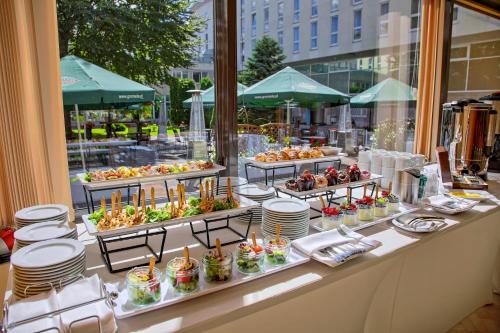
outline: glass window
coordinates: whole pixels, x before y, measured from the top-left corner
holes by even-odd
[[[265,7],[264,10],[264,31],[267,32],[269,31],[269,7]]]
[[[277,11],[278,18],[277,20],[277,24],[278,28],[282,28],[284,23],[284,4],[283,2],[279,2],[278,4]]]
[[[283,50],[284,44],[284,35],[283,31],[278,31],[277,33],[277,37],[278,43]]]
[[[311,16],[315,17],[316,16],[318,15],[318,5],[317,0],[311,0]]]
[[[335,11],[339,10],[339,0],[331,0],[331,11]]]
[[[362,10],[360,9],[354,11],[353,30],[353,41],[357,41],[361,39],[362,31]]]
[[[256,47],[256,40],[254,37],[251,41],[252,52],[253,51],[254,51]]]
[[[380,4],[380,14],[381,16],[386,15],[389,13],[389,2],[384,2]]]
[[[411,0],[411,13],[410,17],[411,23],[410,21],[411,27],[411,29],[414,30],[418,29],[420,21],[420,0]]]
[[[256,15],[254,12],[251,16],[251,33],[252,37],[255,37],[257,33],[257,26],[256,19]]]
[[[246,26],[245,23],[245,19],[243,16],[240,20],[240,35],[241,39],[244,39],[245,37]]]
[[[312,22],[311,23],[311,49],[316,49],[318,46],[318,22],[316,21]]]
[[[252,0],[251,5],[251,11],[255,11],[256,9],[256,0]]]
[[[331,17],[331,26],[330,41],[330,45],[337,45],[338,43],[338,33],[339,19],[338,15],[336,15]]]
[[[457,21],[458,17],[458,7],[454,7],[453,10],[453,20],[454,22]]]
[[[300,19],[300,0],[293,0],[294,8],[293,6],[294,12],[293,16],[294,20],[294,23],[299,21]]]
[[[460,58],[465,58],[467,57],[468,49],[467,47],[453,47],[450,52],[450,57],[451,59]]]
[[[383,36],[388,34],[389,24],[388,18],[389,8],[389,2],[382,2],[384,3],[380,3],[380,12],[379,31],[379,36]]]
[[[352,4],[355,5],[361,4],[362,2],[362,0],[352,0]]]
[[[300,35],[299,34],[299,27],[294,27],[293,30],[293,51],[295,52],[299,52],[300,47],[299,42]]]

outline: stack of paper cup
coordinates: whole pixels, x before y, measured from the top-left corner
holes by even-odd
[[[380,151],[373,151],[372,153],[372,157],[371,161],[370,170],[372,174],[381,175],[382,173],[382,160],[385,154],[385,150],[384,152]],[[380,185],[380,179],[376,182]]]
[[[371,156],[371,152],[367,151],[360,151],[358,155],[358,166],[360,169],[361,170],[370,170],[371,162],[370,163]]]
[[[393,181],[395,170],[395,158],[394,154],[390,153],[382,157],[382,175],[383,177],[381,181],[381,187],[386,188],[388,188],[391,181]]]

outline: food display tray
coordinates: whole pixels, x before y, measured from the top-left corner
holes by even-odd
[[[195,170],[183,172],[157,175],[134,177],[99,181],[95,181],[89,182],[84,179],[86,173],[81,173],[77,174],[81,184],[90,189],[104,188],[114,186],[143,183],[152,183],[160,181],[187,178],[198,177],[211,176],[216,174],[226,169],[225,167],[220,165],[214,164],[213,168],[201,170]]]
[[[307,191],[294,191],[286,188],[285,184],[276,185],[275,188],[279,191],[286,194],[290,195],[294,197],[308,197],[317,194],[344,188],[361,186],[363,185],[372,183],[377,180],[378,180],[384,177],[381,175],[375,174],[371,174],[370,179],[362,180],[341,184],[314,189]]]
[[[411,205],[406,203],[400,203],[399,212],[392,213],[386,217],[376,218],[371,221],[362,221],[356,226],[348,226],[351,230],[356,231],[370,227],[384,222],[389,221],[400,216],[413,212],[419,209],[419,207],[415,205]],[[322,226],[321,217],[310,220],[310,227],[316,230],[321,231],[326,231]]]
[[[243,158],[245,162],[250,163],[255,166],[261,168],[273,168],[285,166],[301,165],[311,163],[325,162],[334,161],[340,159],[342,155],[336,155],[332,156],[328,156],[316,158],[299,159],[270,162],[266,162],[256,161],[254,157],[247,157]]]
[[[229,288],[254,280],[303,264],[311,259],[291,247],[287,263],[279,266],[269,266],[265,263],[264,271],[250,275],[243,274],[237,271],[235,263],[233,266],[232,278],[225,282],[215,282],[211,283],[205,282],[202,272],[200,270],[199,287],[196,291],[186,295],[178,295],[168,283],[167,279],[163,279],[161,285],[161,298],[159,302],[150,305],[138,306],[134,305],[128,301],[128,294],[124,281],[106,284],[106,288],[108,292],[114,292],[118,293],[118,297],[114,301],[114,309],[115,317],[119,319],[130,317],[176,304]]]
[[[170,225],[185,223],[207,219],[219,218],[229,216],[234,216],[246,212],[251,209],[260,207],[259,203],[244,197],[234,194],[233,196],[240,202],[240,206],[237,208],[201,214],[193,216],[177,218],[161,222],[156,223],[142,224],[130,227],[126,227],[103,231],[98,231],[96,227],[89,219],[89,215],[83,215],[82,218],[87,230],[90,235],[104,237],[110,237],[127,234],[138,232],[144,230],[158,228]],[[165,204],[160,204],[156,206],[160,208],[165,206]]]

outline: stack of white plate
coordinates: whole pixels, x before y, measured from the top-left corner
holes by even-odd
[[[77,280],[80,274],[83,274],[86,269],[86,261],[85,248],[83,244],[76,240],[70,239],[53,239],[35,243],[24,247],[14,253],[11,257],[11,263],[13,267],[13,291],[16,296],[21,298],[38,294],[56,288],[61,288]]]
[[[219,195],[222,194],[226,194],[227,192],[227,186],[228,178],[232,179],[231,180],[231,185],[233,192],[234,193],[237,187],[239,187],[248,184],[248,182],[245,178],[239,177],[220,177],[219,182],[219,192],[218,190]]]
[[[275,235],[276,229],[276,225],[280,223],[281,234],[291,239],[297,239],[308,235],[310,218],[309,214],[310,206],[307,202],[292,198],[274,198],[266,201],[262,203],[262,231],[265,236],[270,236]]]
[[[69,223],[65,221],[49,221],[47,222],[36,223],[24,227],[18,230],[14,234],[14,236],[16,243],[18,249],[36,242],[53,239],[67,238],[76,240],[78,238],[77,229],[70,227]]]
[[[69,209],[67,206],[58,204],[50,204],[48,205],[39,205],[25,208],[16,212],[15,216],[15,220],[16,228],[21,228],[31,224],[36,223],[52,221],[69,221]]]
[[[251,209],[253,213],[252,218],[252,222],[257,223],[262,223],[262,209],[261,205],[264,201],[275,198],[276,194],[275,189],[271,187],[267,188],[253,184],[246,184],[248,185],[243,185],[235,189],[235,193],[236,193],[249,199],[259,203],[260,205],[259,207]],[[239,219],[244,222],[249,222],[250,216],[245,216]]]

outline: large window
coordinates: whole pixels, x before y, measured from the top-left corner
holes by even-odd
[[[283,2],[279,2],[277,6],[277,25],[278,29],[283,28],[284,20],[284,4]]]
[[[330,7],[331,5],[331,10],[332,12],[335,11],[339,10],[339,0],[331,0]]]
[[[331,22],[330,41],[330,45],[334,46],[338,44],[338,33],[339,23],[339,19],[338,15],[335,15],[331,17]]]
[[[316,0],[311,0],[311,15],[312,17],[316,17],[318,14],[318,1]]]
[[[283,49],[284,45],[284,32],[282,31],[278,31],[277,35],[278,41],[279,46]]]
[[[353,30],[353,41],[357,41],[361,40],[362,34],[362,10],[360,9],[354,11]]]
[[[411,29],[414,30],[418,29],[420,21],[420,8],[421,10],[420,0],[411,0],[411,13],[410,17],[411,19],[410,25],[411,23]]]
[[[252,37],[255,37],[257,34],[257,23],[256,14],[254,13],[252,13],[251,18],[251,33]]]
[[[318,25],[317,21],[313,21],[315,22],[311,22],[311,49],[317,49],[318,45]]]
[[[269,7],[265,7],[264,10],[264,32],[268,32],[269,30]]]
[[[389,26],[389,21],[388,17],[389,13],[389,2],[383,2],[381,3],[380,4],[380,12],[379,31],[379,35],[381,36],[385,36],[388,34]]]
[[[299,52],[300,48],[300,38],[299,27],[294,27],[293,30],[293,51],[295,52]]]
[[[299,22],[300,18],[300,0],[293,0],[293,18],[294,22]]]

